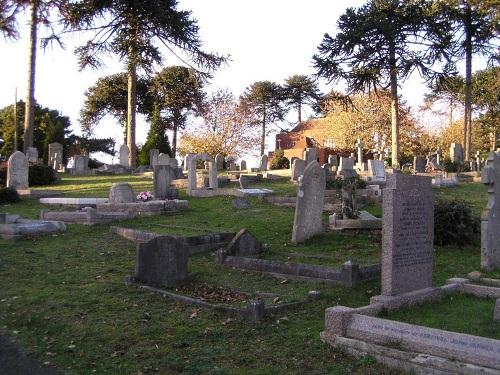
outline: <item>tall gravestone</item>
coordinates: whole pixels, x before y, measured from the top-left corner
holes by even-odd
[[[500,153],[492,152],[488,155],[487,163],[481,172],[481,181],[488,186],[488,200],[487,205],[481,216],[481,266],[483,270],[489,272],[500,267]]]
[[[387,178],[387,186],[383,193],[382,259],[382,296],[390,296],[426,288],[432,287],[433,244],[434,232],[434,222],[432,185],[430,177],[394,173]]]
[[[385,181],[386,179],[386,175],[384,166],[384,162],[380,160],[374,160],[370,159],[369,161],[368,159],[368,178],[369,176],[372,181]]]
[[[357,154],[357,161],[356,165],[358,169],[364,170],[363,156],[363,152],[364,144],[361,139],[357,139],[355,146],[356,146]]]
[[[150,159],[150,169],[151,167],[154,171],[154,168],[158,163],[159,150],[157,149],[151,149],[149,153]]]
[[[246,161],[245,160],[241,160],[240,163],[240,171],[246,171],[247,169]]]
[[[299,159],[295,159],[293,162],[292,167],[291,179],[292,181],[296,181],[300,178],[299,177],[303,175],[306,164],[305,160]]]
[[[218,153],[215,157],[215,161],[216,165],[218,171],[223,170],[224,162],[224,156],[222,154]]]
[[[338,156],[336,155],[329,155],[328,158],[328,164],[329,164],[336,167],[338,166]]]
[[[135,278],[141,282],[149,285],[169,287],[174,286],[188,278],[188,273],[187,268],[188,264],[189,252],[184,247],[182,241],[174,237],[168,236],[159,236],[149,241],[144,243],[137,244]]]
[[[28,162],[36,163],[38,160],[38,152],[37,148],[33,147],[28,147],[26,154],[26,156],[28,160]]]
[[[346,158],[348,157],[340,157],[339,167],[338,168],[337,172],[339,173],[344,170],[354,170],[354,160],[356,160],[352,157]]]
[[[306,148],[306,149],[303,153],[303,159],[305,160],[306,164],[307,165],[313,161],[317,161],[317,149],[315,148]]]
[[[450,157],[451,161],[461,163],[463,163],[463,149],[461,144],[457,143],[451,143],[450,148]]]
[[[413,164],[413,168],[415,173],[425,173],[426,162],[424,158],[417,156],[415,156],[414,159]]]
[[[300,243],[317,234],[322,232],[322,216],[324,201],[324,196],[326,184],[325,174],[318,162],[314,161],[306,166],[302,177],[299,182],[293,228],[292,235],[292,243]]]
[[[260,170],[263,171],[267,171],[268,169],[268,156],[264,154],[261,156],[260,165]]]
[[[9,158],[7,164],[7,177],[6,186],[16,189],[27,189],[29,186],[29,166],[27,157],[20,151],[15,151]]]
[[[123,144],[120,146],[119,153],[119,164],[124,167],[128,167],[129,165],[129,148],[127,144]]]
[[[163,200],[166,199],[178,199],[178,193],[177,189],[170,187],[172,180],[175,179],[175,174],[174,170],[171,166],[167,165],[157,165],[154,169],[153,178],[154,176],[154,195],[155,199]]]
[[[49,144],[49,155],[48,164],[57,171],[61,169],[63,161],[63,145],[57,142],[54,142]]]

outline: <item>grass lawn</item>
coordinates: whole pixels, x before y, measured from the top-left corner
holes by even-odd
[[[247,292],[263,291],[279,294],[285,302],[303,299],[309,290],[320,290],[323,296],[318,302],[266,319],[262,324],[251,324],[241,319],[175,302],[125,283],[123,279],[134,271],[135,247],[131,242],[109,232],[109,225],[69,225],[65,234],[13,242],[0,239],[0,330],[8,334],[45,362],[51,362],[69,374],[176,374],[270,374],[382,374],[396,373],[376,364],[370,359],[356,360],[319,341],[319,332],[323,329],[325,308],[338,304],[355,307],[367,304],[371,296],[380,293],[379,282],[366,282],[353,289],[331,284],[278,279],[252,272],[245,272],[217,265],[212,254],[195,255],[189,260],[190,290],[198,286],[229,289]],[[189,197],[189,211],[173,215],[134,219],[111,224],[155,232],[188,235],[202,234],[211,231],[236,231],[246,228],[269,247],[264,258],[337,266],[351,258],[362,264],[371,264],[380,261],[380,236],[363,234],[357,235],[325,233],[298,247],[290,244],[294,210],[270,205],[253,198],[249,209],[234,210],[231,197],[197,198]],[[107,176],[75,177],[66,176],[54,187],[70,197],[106,197],[111,183],[125,181],[132,183],[135,191],[152,189],[152,179],[138,176]],[[480,259],[479,244],[465,248],[436,247],[434,281],[440,285],[449,277],[460,276],[479,268]],[[470,184],[436,191],[437,197],[461,197],[468,201],[477,214],[486,203],[486,189],[481,184]],[[1,206],[1,212],[18,213],[28,217],[37,217],[42,206],[34,199],[25,199],[19,204]],[[251,187],[268,187],[283,195],[294,195],[295,186],[285,181],[255,185]],[[459,310],[468,303],[454,300],[453,304]],[[420,314],[411,310],[407,315],[415,318]],[[380,207],[370,207],[375,213],[380,212]],[[500,333],[495,330],[494,337],[500,339]]]

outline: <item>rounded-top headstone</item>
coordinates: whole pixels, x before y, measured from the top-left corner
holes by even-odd
[[[115,204],[118,203],[130,203],[136,201],[133,190],[131,185],[127,183],[116,183],[111,186],[109,197],[109,203]]]
[[[7,187],[18,189],[27,189],[29,186],[28,178],[29,174],[29,169],[28,160],[26,156],[20,151],[16,151],[9,157],[7,165],[8,166],[7,173]]]

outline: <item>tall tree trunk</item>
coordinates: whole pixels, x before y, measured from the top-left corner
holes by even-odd
[[[302,123],[301,122],[301,102],[299,102],[298,105],[298,124]]]
[[[464,133],[465,137],[464,148],[465,149],[464,156],[465,161],[469,161],[471,152],[472,125],[471,121],[472,103],[472,83],[471,79],[472,71],[472,31],[471,29],[472,25],[470,5],[466,1],[465,20],[465,96],[464,126]]]
[[[266,130],[266,110],[264,106],[263,113],[262,126],[261,143],[260,152],[260,156],[264,155],[265,148]]]
[[[34,95],[35,89],[35,76],[36,58],[37,40],[38,10],[38,0],[32,0],[31,3],[30,30],[29,53],[28,71],[27,92],[25,107],[24,132],[23,141],[24,142],[23,149],[26,154],[29,147],[33,147],[34,119],[34,111],[35,99]]]
[[[135,58],[132,57],[128,67],[128,87],[127,110],[127,143],[129,150],[129,168],[135,168],[136,166],[137,152],[135,143],[136,121],[136,112],[137,96],[136,88],[137,80],[136,65]]]
[[[400,150],[399,139],[399,110],[398,93],[397,70],[395,48],[394,43],[390,42],[389,49],[390,54],[389,58],[390,78],[391,104],[391,128],[392,150],[392,168],[399,168],[399,154]]]
[[[176,157],[176,150],[177,136],[178,126],[177,121],[178,121],[176,117],[174,117],[173,128],[171,151],[172,153],[171,157],[174,158]]]

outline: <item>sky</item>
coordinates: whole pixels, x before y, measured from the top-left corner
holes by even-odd
[[[366,0],[310,0],[306,3],[298,0],[260,0],[246,1],[224,0],[179,0],[179,9],[192,11],[193,18],[197,18],[204,50],[230,56],[229,64],[217,71],[206,90],[210,92],[222,88],[230,89],[237,98],[253,82],[267,80],[283,83],[285,79],[294,74],[313,74],[312,57],[326,32],[335,35],[337,20],[347,7],[360,7]],[[85,91],[101,77],[123,71],[123,63],[113,56],[105,60],[106,65],[103,69],[79,71],[73,49],[87,41],[88,35],[80,34],[71,36],[64,40],[67,48],[61,49],[57,45],[44,50],[39,49],[37,57],[35,97],[40,105],[59,110],[62,114],[70,117],[74,133],[79,134],[78,114],[83,104]],[[26,88],[28,37],[27,18],[20,18],[21,38],[16,41],[7,41],[0,37],[0,108],[13,103],[16,87],[18,99],[26,99]],[[416,107],[421,102],[425,88],[420,82],[418,77],[414,76],[402,84],[401,92],[410,105]],[[95,136],[100,137],[111,137],[117,140],[117,151],[122,141],[122,127],[108,115],[96,129]],[[149,127],[142,119],[138,117],[137,142],[144,143]],[[173,56],[166,55],[164,66],[183,64]],[[266,152],[274,149],[274,136],[268,136]],[[320,88],[324,93],[335,87],[320,82]],[[257,166],[257,159],[245,156],[252,166]],[[307,109],[302,118],[313,114]]]

